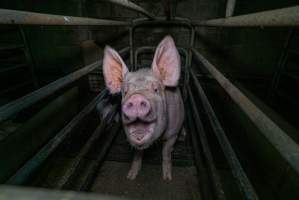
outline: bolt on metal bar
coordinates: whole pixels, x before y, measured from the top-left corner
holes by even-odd
[[[52,138],[47,144],[43,146],[39,152],[37,153],[20,168],[6,183],[9,184],[21,184],[31,175],[33,171],[43,163],[57,148],[64,140],[78,125],[85,117],[93,111],[95,107],[103,98],[107,93],[107,90],[104,90],[99,94],[86,106],[61,130],[59,131],[57,135]]]
[[[195,126],[198,133],[198,135],[200,139],[200,144],[201,144],[204,156],[206,159],[211,179],[212,179],[214,192],[215,192],[215,197],[220,200],[226,200],[222,184],[214,162],[213,157],[211,152],[203,125],[200,117],[198,111],[193,95],[191,91],[190,86],[187,86],[188,96],[189,101],[191,106],[194,119],[196,121]]]
[[[89,18],[81,17],[67,16],[59,15],[47,14],[32,12],[14,10],[6,9],[0,9],[0,24],[9,24],[32,25],[78,25],[101,26],[127,26],[131,24],[130,22],[101,19]]]
[[[151,19],[154,19],[155,18],[154,15],[149,12],[143,8],[136,4],[128,0],[102,0],[102,1],[111,3],[122,6],[131,10],[136,11],[146,16]]]
[[[110,123],[114,116],[115,116],[116,112],[117,105],[114,105],[108,112],[108,114],[101,120],[100,124],[92,134],[91,136],[80,151],[79,153],[74,160],[72,164],[64,174],[58,183],[55,187],[57,189],[61,189],[65,187],[74,176],[78,170],[79,165],[81,164],[84,157],[90,150],[95,144],[102,135],[104,133],[103,131],[108,123]]]
[[[289,27],[287,26],[295,27],[299,27],[299,6],[295,6],[293,7],[289,7],[285,8],[266,11],[259,12],[237,16],[225,18],[221,18],[201,21],[193,22],[193,25],[198,26],[203,26],[236,27]]]
[[[201,85],[197,79],[192,69],[191,72],[191,76],[196,89],[201,99],[202,104],[205,111],[207,115],[212,128],[217,138],[226,158],[231,169],[233,175],[236,180],[240,190],[244,196],[245,199],[250,200],[255,200],[259,199],[251,183],[243,169],[227,137],[225,132],[222,127],[209,101]]]
[[[223,88],[230,96],[234,101],[244,112],[249,118],[257,127],[261,132],[277,150],[281,155],[299,175],[299,147],[293,139],[291,138],[264,113],[253,103],[235,86],[203,56],[195,49],[193,48],[194,57],[203,64],[203,65],[211,74]]]
[[[102,60],[95,62],[80,69],[61,78],[35,91],[20,98],[5,105],[1,107],[0,108],[0,122],[1,122],[7,119],[11,116],[41,100],[47,97],[57,91],[81,78],[102,65]],[[130,48],[128,47],[127,47],[119,51],[121,55],[124,54],[128,53]]]
[[[236,0],[227,0],[226,9],[225,17],[229,17],[233,16],[233,15],[235,8]]]

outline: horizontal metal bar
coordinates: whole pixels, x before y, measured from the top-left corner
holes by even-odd
[[[101,26],[127,26],[131,24],[130,22],[121,21],[117,21],[104,19],[100,19],[80,17],[68,16],[48,14],[45,14],[33,12],[22,11],[6,9],[0,9],[0,24],[10,24],[33,25],[78,25]]]
[[[225,17],[231,17],[233,15],[235,7],[236,1],[237,0],[227,0],[226,9]]]
[[[24,48],[24,45],[20,44],[16,44],[18,45],[1,45],[0,47],[0,51],[6,51],[20,49]]]
[[[217,81],[230,96],[234,101],[244,112],[257,127],[261,132],[277,150],[281,155],[299,175],[299,146],[293,140],[264,113],[254,104],[235,86],[203,56],[195,49],[192,49],[194,57],[201,62],[206,69],[212,74]]]
[[[99,126],[97,127],[83,147],[72,163],[72,164],[64,174],[58,183],[55,187],[57,189],[61,189],[65,187],[69,182],[75,174],[78,169],[78,168],[84,157],[90,150],[95,144],[102,135],[104,133],[103,131],[108,123],[110,123],[114,116],[115,116],[116,112],[117,105],[115,105],[110,109],[112,110],[109,110],[107,116],[106,114],[103,120],[102,118]]]
[[[167,21],[163,18],[160,17],[159,19],[158,17],[154,19],[156,20],[150,20],[146,18],[140,18],[133,20],[132,24],[133,28],[133,29],[138,26],[145,26],[156,25],[175,26],[184,26],[190,28],[192,28],[192,25],[190,20],[186,18],[183,18],[177,17]]]
[[[136,11],[146,16],[151,19],[154,19],[155,18],[154,15],[149,12],[143,8],[136,4],[128,0],[102,0],[102,1],[111,3],[125,7],[131,10]]]
[[[98,194],[83,193],[71,191],[57,191],[41,188],[35,188],[8,186],[0,186],[0,199],[3,200],[26,200],[24,199],[31,200],[41,200],[39,199],[48,200],[60,200],[64,199],[71,200],[124,200],[128,198],[126,198],[114,195]]]
[[[0,69],[0,73],[4,73],[5,72],[10,71],[21,68],[26,67],[28,67],[28,64],[25,64],[21,63],[23,64],[18,64],[14,66],[8,67],[3,67]]]
[[[295,7],[291,7],[285,8],[272,10],[254,13],[237,16],[225,18],[221,18],[208,20],[203,21],[193,22],[193,25],[200,26],[208,26],[231,27],[278,27],[291,26],[298,27],[299,25],[299,6],[293,6]]]
[[[236,180],[240,190],[243,194],[245,198],[245,199],[250,200],[258,199],[258,197],[250,181],[244,171],[226,135],[208,99],[202,87],[196,77],[192,69],[191,71],[191,76],[196,89],[201,99],[203,106],[204,109],[207,115],[212,128],[217,138],[226,158],[231,169],[233,175]]]
[[[220,177],[215,165],[214,161],[209,144],[207,139],[205,130],[203,126],[202,121],[198,112],[198,109],[196,105],[195,100],[191,91],[190,86],[187,86],[188,96],[191,108],[190,111],[192,112],[194,120],[195,120],[195,127],[199,138],[203,153],[204,156],[209,170],[208,171],[210,174],[210,178],[212,179],[213,185],[213,191],[214,189],[216,199],[220,200],[224,200],[226,199],[221,181],[220,182]],[[192,138],[195,139],[195,137]]]
[[[78,125],[85,117],[93,111],[95,107],[102,99],[107,93],[106,89],[99,94],[86,106],[60,131],[59,131],[57,135],[50,140],[47,144],[43,146],[39,152],[38,152],[19,169],[6,183],[9,184],[21,184],[31,175],[33,171],[43,163],[57,148],[64,140]]]
[[[62,88],[74,82],[102,65],[102,60],[93,63],[84,67],[57,80],[35,91],[20,98],[5,105],[1,107],[0,108],[0,122],[1,122],[7,119],[11,116],[41,100],[47,97]],[[130,48],[128,47],[127,47],[121,50],[120,49],[120,54],[124,54],[128,53]]]

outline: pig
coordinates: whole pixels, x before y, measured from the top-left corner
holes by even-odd
[[[156,49],[151,68],[142,68],[134,72],[129,72],[128,68],[120,56],[115,50],[108,46],[105,46],[103,64],[103,73],[106,86],[111,94],[121,93],[122,99],[121,103],[122,119],[123,125],[128,142],[134,147],[134,155],[132,165],[126,178],[134,180],[141,168],[142,162],[143,151],[156,141],[160,139],[163,143],[162,154],[162,164],[163,180],[172,180],[172,169],[171,154],[172,150],[182,126],[184,118],[184,105],[178,85],[181,69],[180,56],[173,40],[172,36],[166,36],[159,44]]]

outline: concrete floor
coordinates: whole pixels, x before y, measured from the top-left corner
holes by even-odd
[[[175,166],[173,169],[173,180],[169,182],[162,179],[162,169],[160,165],[144,164],[137,178],[133,181],[127,179],[126,176],[130,167],[130,163],[110,161],[106,161],[99,172],[91,191],[97,193],[106,194],[133,199],[144,199],[151,200],[149,199],[162,200],[185,200],[200,199],[199,188],[196,171],[195,167],[192,166],[188,167],[179,167]]]

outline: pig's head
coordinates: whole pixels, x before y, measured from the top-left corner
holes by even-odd
[[[168,120],[165,93],[165,87],[177,87],[180,75],[180,57],[173,40],[170,36],[166,36],[160,43],[157,48],[154,57],[151,69],[146,67],[135,72],[129,72],[124,62],[117,52],[108,46],[105,48],[103,64],[103,72],[106,86],[112,94],[121,92],[122,96],[122,118],[126,135],[131,145],[138,149],[144,149],[148,147],[164,133]]]

